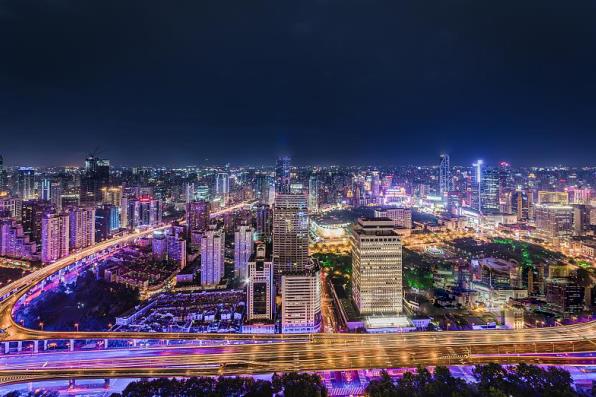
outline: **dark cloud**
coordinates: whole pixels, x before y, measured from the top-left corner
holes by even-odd
[[[194,0],[160,1],[0,0],[0,149],[10,163],[54,164],[75,161],[99,144],[116,163],[150,163],[183,164],[205,160],[239,163],[270,161],[278,151],[289,151],[302,162],[401,163],[434,161],[439,151],[450,150],[454,162],[467,163],[478,155],[491,160],[505,158],[517,163],[593,163],[596,140],[596,6],[589,0],[567,2],[544,0],[481,2],[473,0],[354,0],[298,1]]]

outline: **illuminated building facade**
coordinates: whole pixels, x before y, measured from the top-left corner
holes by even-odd
[[[360,218],[353,228],[351,241],[352,249],[352,297],[361,315],[376,314],[400,314],[403,309],[402,297],[403,293],[402,280],[402,244],[398,234],[394,231],[393,220],[386,218]]]
[[[290,164],[291,160],[289,156],[283,156],[278,159],[276,165],[275,174],[276,182],[275,180],[276,193],[288,194],[290,193],[291,177],[291,166]]]
[[[212,224],[203,234],[201,244],[201,285],[218,285],[224,276],[224,261],[225,239],[225,234],[223,228],[219,228]]]
[[[571,236],[573,229],[573,207],[567,205],[549,204],[539,204],[535,206],[536,228],[540,235],[548,240],[552,240]]]
[[[277,282],[282,273],[290,271],[300,271],[304,270],[309,261],[308,254],[308,212],[306,198],[302,195],[278,193],[275,199],[275,203],[273,213],[273,253],[272,257],[275,268],[275,276]]]
[[[69,243],[70,239],[69,226],[69,218],[67,214],[45,214],[42,220],[42,237],[41,241],[42,249],[41,258],[43,263],[50,263],[68,255],[69,253]]]
[[[96,233],[95,221],[96,209],[91,207],[84,208],[70,208],[68,212],[69,222],[69,245],[71,250],[74,250],[88,247],[95,244],[95,231]]]
[[[81,177],[80,190],[80,202],[86,205],[94,205],[102,200],[102,193],[101,189],[110,185],[110,165],[109,160],[104,159],[100,159],[94,156],[89,156],[85,161],[85,167]]]
[[[451,189],[451,176],[450,159],[448,154],[443,154],[440,156],[439,175],[439,192],[440,196],[446,199]]]
[[[317,213],[319,210],[319,181],[317,175],[311,175],[309,179],[308,202],[308,208],[310,213]]]
[[[186,204],[186,209],[185,216],[188,233],[194,230],[205,230],[208,226],[210,222],[210,213],[211,207],[209,202],[201,200],[202,201],[194,201]]]
[[[234,268],[236,275],[242,279],[246,279],[247,275],[247,264],[253,252],[253,238],[254,230],[251,226],[245,225],[239,225],[235,231],[234,248]]]
[[[274,299],[273,284],[273,263],[266,260],[266,249],[264,244],[259,244],[254,255],[248,263],[247,270],[248,275],[247,292],[247,318],[249,321],[256,320],[273,320]]]
[[[306,269],[302,271],[285,273],[281,278],[282,313],[281,318],[282,333],[315,333],[320,331],[322,323],[321,308],[321,281],[320,272],[318,266],[315,266],[311,269]]]
[[[19,196],[22,200],[31,200],[36,198],[35,189],[34,179],[35,173],[34,169],[30,167],[21,167],[18,169],[17,180],[17,189]]]

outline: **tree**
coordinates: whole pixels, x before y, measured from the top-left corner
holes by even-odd
[[[386,370],[381,371],[381,375],[380,379],[375,379],[370,381],[365,390],[368,396],[375,397],[390,397],[396,395],[397,389],[391,378],[388,374]]]
[[[283,387],[283,391],[284,397],[327,397],[327,391],[324,385],[322,384],[321,379],[318,375],[313,375],[306,373],[289,372],[282,375],[281,380]]]

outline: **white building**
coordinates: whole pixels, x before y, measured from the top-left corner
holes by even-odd
[[[315,333],[320,331],[322,323],[321,310],[321,281],[319,268],[316,267],[311,270],[306,270],[299,272],[283,274],[281,278],[282,312],[282,333]]]
[[[402,262],[402,244],[399,236],[393,229],[393,221],[388,218],[360,218],[353,228],[351,242],[352,248],[353,286],[352,291],[353,299],[361,315],[378,314],[399,314],[403,311]]]
[[[211,225],[208,230],[203,233],[201,244],[201,285],[218,285],[224,276],[224,261],[225,239],[225,234],[222,228]]]
[[[412,227],[412,212],[411,208],[395,207],[397,208],[391,208],[375,209],[375,218],[389,218],[394,222],[394,226],[397,227],[411,229]]]

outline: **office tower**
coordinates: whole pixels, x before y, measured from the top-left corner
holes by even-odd
[[[450,190],[451,192],[451,178],[450,159],[448,154],[443,154],[440,156],[439,175],[439,193],[442,198],[446,199]]]
[[[514,188],[514,183],[513,178],[511,174],[511,165],[507,162],[503,161],[499,163],[498,171],[498,193],[501,198],[505,193],[511,192]]]
[[[526,221],[530,219],[530,209],[532,206],[532,195],[524,191],[515,191],[510,193],[511,207],[511,213],[516,214],[518,221]]]
[[[225,172],[219,172],[216,176],[216,195],[220,197],[226,197],[230,192],[229,174]]]
[[[80,204],[80,196],[77,194],[62,194],[61,197],[61,206],[62,208],[66,208],[74,206],[79,206]]]
[[[378,314],[400,314],[403,308],[402,297],[402,244],[398,235],[393,229],[393,221],[388,218],[360,218],[353,228],[351,239],[352,261],[352,293],[353,299],[361,315]]]
[[[539,204],[535,206],[536,227],[539,234],[543,237],[550,240],[571,236],[573,229],[573,207],[565,205],[551,204]]]
[[[485,214],[495,213],[499,211],[499,176],[497,168],[485,167],[482,160],[479,160],[473,164],[474,172],[472,182],[472,207],[480,213]]]
[[[283,156],[277,159],[275,174],[276,179],[275,183],[276,187],[276,193],[288,194],[290,193],[291,177],[291,169],[290,162],[291,160],[289,156]]]
[[[199,186],[195,186],[195,199],[199,201],[203,200],[208,201],[209,199],[209,187],[206,185],[197,185]]]
[[[20,222],[22,218],[22,199],[8,196],[9,197],[0,197],[0,213],[8,213],[10,217],[11,217]]]
[[[253,237],[254,231],[251,226],[244,225],[240,225],[235,232],[234,249],[234,269],[237,276],[244,280],[247,276],[247,264],[253,252]]]
[[[590,215],[591,209],[589,205],[577,204],[573,206],[573,234],[577,236],[581,236],[585,234],[590,228]]]
[[[411,208],[384,208],[382,209],[376,209],[374,213],[375,218],[388,218],[392,220],[394,224],[394,227],[412,229],[412,212]]]
[[[269,201],[269,197],[270,185],[269,176],[265,174],[260,173],[255,176],[255,198],[262,204],[267,204]]]
[[[179,263],[181,269],[187,266],[187,257],[186,253],[187,251],[186,244],[186,240],[174,234],[175,235],[168,235],[166,238],[168,259]]]
[[[283,272],[292,271],[302,271],[308,263],[308,216],[306,198],[302,195],[297,195],[276,193],[273,215],[273,261],[275,268],[275,280],[278,281]]]
[[[41,258],[43,263],[50,263],[68,255],[69,253],[69,239],[70,235],[69,230],[69,216],[66,214],[55,214],[49,213],[44,215],[42,222],[42,240],[41,238],[42,251]]]
[[[256,209],[256,241],[261,241],[267,243],[271,241],[272,235],[272,211],[270,206],[265,204],[259,204]]]
[[[34,179],[35,172],[33,168],[29,167],[21,167],[18,169],[17,180],[17,189],[19,196],[22,200],[31,200],[36,198],[35,192]]]
[[[580,313],[584,306],[584,298],[585,288],[575,283],[569,278],[550,278],[546,284],[546,301],[550,307],[552,309],[560,313],[569,314]]]
[[[138,198],[134,197],[126,200],[128,207],[126,216],[128,223],[128,228],[133,229],[145,226],[155,226],[161,223],[162,211],[160,201],[147,196]]]
[[[101,201],[102,199],[102,194],[101,189],[110,185],[110,165],[109,160],[100,159],[92,155],[85,160],[85,167],[81,176],[80,195],[80,202],[86,205],[88,204],[93,205]]]
[[[568,197],[568,192],[552,191],[538,191],[538,204],[553,204],[567,206],[569,202]]]
[[[70,237],[69,244],[71,250],[74,250],[88,247],[95,244],[95,234],[96,230],[95,223],[96,208],[86,207],[88,208],[71,208],[68,210],[69,222],[69,233]]]
[[[201,285],[218,285],[224,276],[224,261],[225,235],[223,228],[212,225],[203,234],[201,244]]]
[[[210,222],[210,203],[206,201],[194,201],[186,204],[186,208],[185,217],[187,228],[189,235],[191,231],[196,230],[205,230],[208,226]]]
[[[37,248],[36,244],[30,240],[29,236],[25,234],[22,225],[13,219],[0,219],[0,256],[7,257],[27,259],[32,259],[33,255],[36,254]]]
[[[119,208],[111,204],[105,204],[95,210],[95,241],[100,242],[110,238],[120,229],[120,223]]]
[[[273,263],[266,260],[266,251],[265,244],[258,244],[254,255],[248,263],[247,302],[247,318],[249,321],[256,320],[273,320],[274,299],[273,286]]]
[[[285,273],[281,278],[282,314],[281,319],[282,333],[315,333],[321,331],[321,279],[318,265],[309,269],[307,268],[301,271]]]
[[[312,174],[309,179],[308,203],[308,208],[310,213],[317,213],[319,210],[319,185],[318,176]]]
[[[41,181],[41,200],[48,201],[50,201],[51,193],[50,188],[51,184],[51,180],[46,178]]]
[[[105,186],[101,188],[101,204],[108,204],[113,205],[119,207],[123,196],[123,190],[122,186]]]

